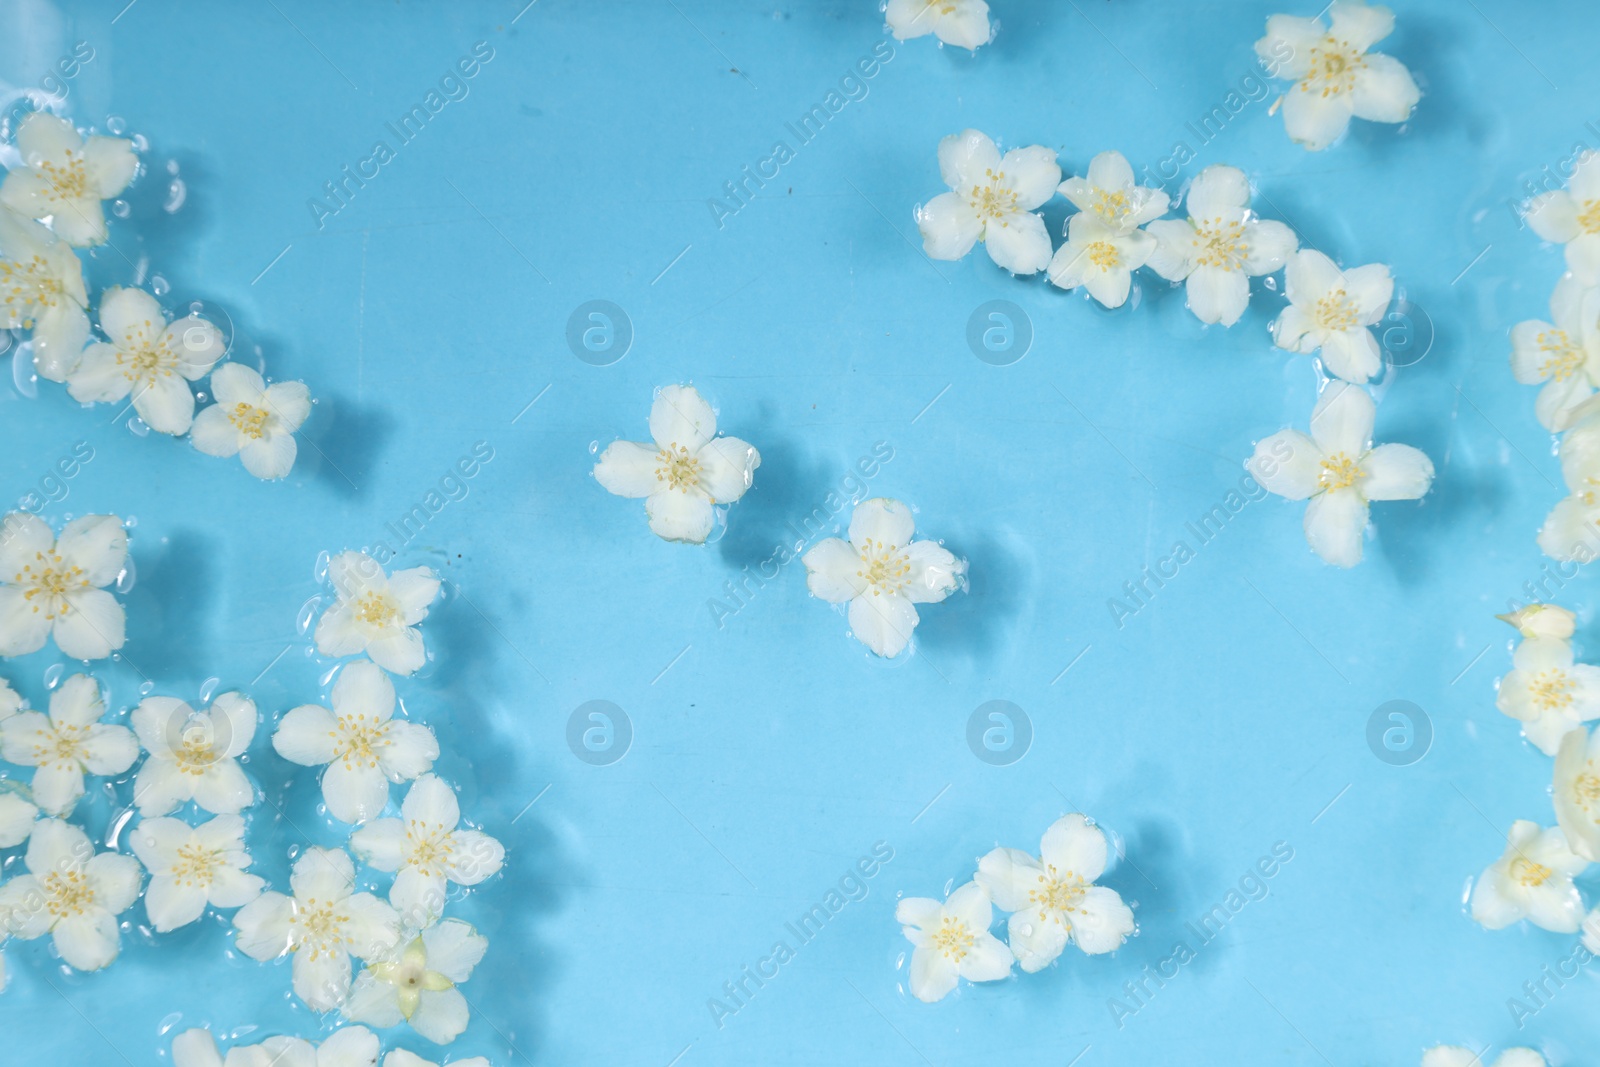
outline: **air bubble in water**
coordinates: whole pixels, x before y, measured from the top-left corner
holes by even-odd
[[[48,689],[54,689],[60,682],[65,672],[65,664],[55,664],[46,669],[43,676],[44,683]]]
[[[131,213],[131,207],[128,201],[119,198],[113,201],[112,208],[112,213],[116,218],[125,219],[129,217]]]
[[[136,416],[129,419],[127,423],[128,430],[138,437],[146,437],[150,432],[149,426],[140,418]]]
[[[213,676],[205,679],[201,684],[198,691],[199,700],[204,704],[210,704],[215,693],[221,682],[219,677]]]
[[[38,380],[34,370],[32,343],[28,342],[17,347],[12,359],[12,376],[14,385],[20,394],[30,399],[35,399],[38,395]]]
[[[158,297],[166,295],[171,289],[170,283],[163,275],[155,274],[150,278],[150,287],[152,292]]]
[[[106,120],[106,129],[111,135],[119,136],[126,132],[126,122],[122,117],[115,115],[109,115]]]
[[[308,599],[302,606],[296,616],[296,626],[297,632],[303,635],[309,632],[313,619],[321,605],[323,599],[319,596]]]
[[[132,591],[137,581],[137,572],[134,558],[131,554],[125,557],[124,566],[117,576],[115,588],[118,593],[124,595]]]

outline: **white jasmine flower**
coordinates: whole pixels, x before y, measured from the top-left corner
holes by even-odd
[[[1562,739],[1554,760],[1552,795],[1557,821],[1574,853],[1592,862],[1600,859],[1600,761],[1600,733],[1592,733],[1585,729],[1569,731]]]
[[[31,329],[35,368],[42,377],[61,382],[74,370],[90,335],[88,300],[79,259],[69,246],[43,225],[0,208],[0,329]]]
[[[411,675],[425,662],[425,646],[416,625],[428,616],[429,606],[437,596],[441,582],[429,567],[417,567],[386,574],[377,562],[363,552],[347,551],[335,556],[328,565],[328,574],[337,595],[337,602],[323,614],[315,630],[315,642],[323,654],[340,658],[364,652],[382,668],[398,675]]]
[[[934,34],[941,42],[974,51],[991,40],[994,34],[989,19],[989,8],[985,0],[887,0],[885,11],[887,26],[898,41]]]
[[[1439,1045],[1425,1051],[1421,1062],[1423,1067],[1485,1067],[1478,1055],[1463,1047]],[[1527,1048],[1512,1048],[1504,1051],[1493,1063],[1493,1067],[1546,1067],[1546,1061],[1537,1051]]]
[[[1014,149],[1001,156],[993,140],[978,130],[969,129],[942,139],[937,150],[942,178],[951,191],[939,195],[915,212],[927,256],[936,260],[959,260],[982,240],[995,264],[1015,274],[1030,275],[1046,268],[1052,256],[1051,242],[1042,217],[1034,212],[1052,197],[1062,176],[1053,151],[1042,146]]]
[[[466,922],[450,919],[423,929],[419,935],[382,960],[373,960],[357,978],[349,1001],[343,1009],[349,1019],[382,1028],[407,1022],[418,1034],[437,1044],[449,1044],[466,1029],[469,1019],[469,1004],[455,986],[467,979],[488,948],[488,941]]]
[[[252,862],[244,843],[244,821],[239,815],[221,814],[195,827],[174,818],[143,818],[132,831],[130,847],[152,877],[145,895],[146,911],[157,932],[167,932],[198,920],[208,904],[221,909],[238,908],[258,898],[266,882],[261,877],[243,872]]]
[[[123,606],[103,588],[116,580],[126,561],[127,538],[121,520],[115,516],[87,515],[69,522],[56,539],[48,525],[36,516],[18,512],[7,515],[0,524],[0,656],[19,656],[39,650],[52,635],[62,655],[76,659],[103,659],[125,643],[125,619]]]
[[[103,777],[124,773],[138,756],[139,746],[133,732],[125,726],[101,723],[106,710],[98,681],[81,673],[65,679],[50,697],[50,715],[25,710],[0,721],[0,753],[7,762],[36,768],[31,785],[34,803],[49,815],[67,815],[85,791],[84,774]]]
[[[433,774],[424,774],[413,781],[401,806],[401,818],[378,818],[352,833],[350,844],[357,857],[379,871],[398,872],[388,898],[410,926],[422,927],[442,912],[449,881],[471,887],[500,871],[505,853],[500,841],[473,829],[458,829],[460,814],[457,798],[451,787]]]
[[[1274,341],[1280,348],[1305,354],[1321,351],[1323,363],[1331,374],[1346,381],[1363,385],[1379,372],[1382,365],[1380,346],[1370,327],[1381,322],[1393,295],[1394,283],[1387,265],[1373,264],[1342,271],[1322,252],[1306,249],[1298,252],[1286,263],[1285,288],[1289,304],[1273,324]]]
[[[975,880],[1001,910],[1012,912],[1008,925],[1009,947],[1025,972],[1038,972],[1059,957],[1069,940],[1087,954],[1103,954],[1118,948],[1134,929],[1134,914],[1114,890],[1093,884],[1107,866],[1107,842],[1103,832],[1080,814],[1069,814],[1056,821],[1043,836],[1040,859],[1018,849],[997,848],[982,857]]]
[[[392,682],[375,664],[363,660],[348,664],[340,672],[331,694],[332,710],[316,705],[301,705],[284,715],[272,740],[275,750],[287,760],[305,766],[326,765],[320,784],[329,813],[344,823],[356,824],[379,815],[388,802],[389,783],[412,780],[428,771],[439,754],[438,743],[429,727],[392,718],[396,700]]]
[[[1582,897],[1572,878],[1585,870],[1590,862],[1573,854],[1560,827],[1545,829],[1528,820],[1517,820],[1509,832],[1507,846],[1501,858],[1486,868],[1473,889],[1470,905],[1473,919],[1488,929],[1500,929],[1525,918],[1541,928],[1561,933],[1578,932],[1584,913]]]
[[[146,697],[129,717],[148,756],[136,777],[134,799],[145,817],[166,815],[191,799],[206,811],[218,814],[235,814],[254,801],[254,788],[236,761],[250,746],[257,725],[255,703],[236,691],[218,695],[206,712],[197,712],[185,702],[171,697]]]
[[[1395,124],[1408,120],[1421,94],[1405,65],[1385,54],[1367,51],[1394,30],[1394,15],[1387,7],[1366,5],[1358,0],[1336,0],[1329,9],[1330,27],[1317,19],[1275,14],[1267,20],[1266,35],[1254,45],[1259,58],[1274,66],[1277,76],[1296,82],[1281,100],[1286,129],[1291,139],[1312,151],[1323,150],[1344,134],[1352,117]]]
[[[388,1053],[383,1060],[383,1067],[443,1067],[440,1064],[427,1060],[407,1050],[397,1049]],[[484,1057],[469,1057],[450,1061],[448,1067],[491,1067],[490,1061]]]
[[[0,848],[10,848],[19,845],[29,837],[39,813],[39,808],[21,793],[8,788],[6,780],[0,779]]]
[[[312,847],[298,858],[291,874],[292,897],[269,890],[241,908],[234,917],[239,951],[262,962],[293,952],[293,987],[299,998],[315,1011],[332,1011],[345,1002],[351,986],[351,956],[365,960],[386,957],[400,941],[400,922],[393,908],[368,892],[354,892],[354,867],[344,850]]]
[[[1362,535],[1368,520],[1368,501],[1419,499],[1429,491],[1434,472],[1430,459],[1418,449],[1402,444],[1371,445],[1376,405],[1362,387],[1335,381],[1324,390],[1311,416],[1311,436],[1287,429],[1260,441],[1248,466],[1256,481],[1269,491],[1292,500],[1309,500],[1303,523],[1308,543],[1321,558],[1340,567],[1354,567],[1362,559]]]
[[[933,541],[913,541],[914,520],[910,507],[897,500],[875,497],[855,506],[848,532],[849,541],[831,537],[817,543],[803,556],[810,593],[831,604],[848,603],[848,620],[854,636],[877,655],[893,658],[906,648],[920,619],[915,604],[940,602],[956,589],[966,571],[966,563]]]
[[[207,320],[192,314],[171,322],[154,298],[138,288],[111,287],[102,294],[99,307],[99,326],[109,341],[90,344],[67,381],[70,395],[81,403],[119,403],[128,398],[141,419],[159,434],[182,435],[190,429],[196,401],[189,383],[205,376],[225,352],[226,344],[221,331]]]
[[[1587,665],[1575,665],[1572,649],[1566,640],[1550,637],[1527,639],[1520,644],[1514,655],[1514,669],[1499,682],[1497,706],[1503,713],[1522,722],[1525,736],[1547,755],[1555,755],[1563,737],[1586,721],[1600,718],[1600,668]]]
[[[190,429],[190,439],[196,449],[206,454],[221,457],[239,455],[248,473],[267,481],[286,477],[292,468],[297,454],[296,432],[310,414],[311,402],[308,388],[300,381],[280,382],[268,386],[256,370],[230,361],[213,370],[210,381],[216,403],[198,412]]]
[[[1560,439],[1559,454],[1562,476],[1571,494],[1552,508],[1538,534],[1538,545],[1545,554],[1557,560],[1587,562],[1596,558],[1596,549],[1600,544],[1600,482],[1600,418],[1594,417],[1593,401],[1586,402],[1572,413],[1570,427]]]
[[[1107,151],[1098,154],[1091,160],[1086,177],[1069,177],[1061,183],[1058,191],[1082,212],[1091,214],[1110,230],[1119,234],[1127,234],[1166,213],[1170,203],[1169,196],[1158,188],[1138,186],[1131,166],[1121,152]]]
[[[1525,216],[1531,228],[1544,240],[1564,245],[1567,264],[1572,271],[1592,283],[1600,280],[1600,158],[1594,151],[1586,151],[1575,166],[1565,189],[1542,193],[1531,199],[1527,206]]]
[[[348,1026],[334,1032],[319,1046],[299,1037],[273,1036],[256,1045],[232,1047],[225,1061],[218,1050],[214,1038],[207,1028],[191,1029],[175,1036],[172,1046],[173,1067],[319,1067],[376,1067],[380,1053],[379,1039],[363,1026]]]
[[[1575,614],[1569,610],[1555,605],[1539,603],[1531,603],[1516,611],[1495,616],[1519,630],[1523,638],[1551,638],[1566,640],[1571,638],[1575,630]]]
[[[1155,250],[1156,238],[1138,228],[1120,234],[1101,222],[1098,215],[1081,211],[1070,218],[1067,229],[1067,240],[1055,253],[1048,267],[1048,277],[1053,284],[1067,290],[1082,286],[1106,308],[1121,307],[1127,300],[1131,286],[1131,272],[1144,264]]]
[[[1550,304],[1552,322],[1530,320],[1518,323],[1511,331],[1511,366],[1515,379],[1524,384],[1546,383],[1539,393],[1535,408],[1541,425],[1555,433],[1567,430],[1573,423],[1577,410],[1594,392],[1600,368],[1600,289],[1587,288],[1564,279],[1553,291]]]
[[[670,385],[659,390],[652,406],[649,423],[653,444],[617,441],[608,446],[593,469],[594,478],[609,492],[623,497],[644,498],[650,529],[664,540],[703,544],[713,527],[715,506],[739,500],[753,483],[753,471],[761,464],[760,454],[751,444],[735,437],[716,437],[716,414],[692,385]]]
[[[1013,953],[988,930],[993,917],[990,899],[976,882],[970,882],[954,890],[944,904],[930,898],[905,898],[898,902],[895,917],[914,946],[908,984],[913,995],[925,1002],[937,1002],[954,989],[960,976],[971,982],[997,980],[1009,976]]]
[[[139,863],[132,857],[109,852],[98,853],[83,830],[57,819],[43,819],[34,827],[24,858],[28,873],[0,885],[0,913],[9,912],[8,933],[22,939],[34,939],[50,932],[57,952],[69,966],[82,971],[98,970],[115,960],[121,946],[117,918],[139,895],[141,876]]]
[[[1250,188],[1245,173],[1231,166],[1215,165],[1205,168],[1194,180],[1187,195],[1188,218],[1181,220],[1155,220],[1146,227],[1158,240],[1147,265],[1170,282],[1185,281],[1188,305],[1201,322],[1231,326],[1242,316],[1249,302],[1249,278],[1275,272],[1299,246],[1294,233],[1281,222],[1256,219],[1250,208]]]
[[[85,141],[69,121],[44,112],[32,112],[19,123],[14,142],[24,164],[9,171],[0,187],[0,204],[31,219],[49,219],[55,232],[66,242],[79,247],[101,244],[108,238],[101,201],[119,196],[135,175],[139,162],[128,139],[92,136]]]

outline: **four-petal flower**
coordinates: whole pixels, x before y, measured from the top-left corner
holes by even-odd
[[[171,697],[146,697],[129,717],[148,755],[136,778],[134,800],[145,817],[165,815],[191,799],[206,811],[218,814],[235,814],[251,804],[255,790],[236,761],[252,742],[257,724],[255,702],[235,691],[216,696],[207,712],[197,712],[185,702]]]
[[[265,884],[263,878],[243,871],[252,863],[244,843],[244,821],[239,815],[219,815],[195,827],[174,818],[145,818],[137,824],[130,839],[130,847],[152,877],[145,895],[146,912],[157,931],[167,932],[198,920],[208,904],[221,909],[239,908],[258,898]]]
[[[258,371],[231,361],[218,367],[211,373],[210,384],[216,403],[198,412],[190,428],[190,439],[197,451],[224,458],[238,454],[247,472],[265,481],[287,477],[298,455],[295,434],[312,410],[309,389],[299,381],[278,382],[267,385]]]
[[[1525,217],[1529,225],[1540,238],[1563,245],[1568,268],[1591,285],[1600,281],[1600,153],[1586,151],[1573,168],[1565,189],[1544,192],[1532,198],[1525,209]]]
[[[412,783],[401,806],[401,817],[376,819],[353,832],[350,845],[359,859],[379,871],[398,872],[388,898],[409,927],[421,928],[438,917],[443,908],[449,883],[472,886],[499,872],[505,853],[499,841],[477,830],[458,828],[460,812],[454,789],[433,774],[423,774]]]
[[[140,163],[130,140],[96,135],[85,140],[68,120],[43,112],[32,112],[18,126],[14,141],[24,164],[9,171],[0,187],[0,205],[31,219],[50,219],[52,228],[64,240],[77,247],[101,244],[108,238],[101,201],[120,195],[134,176]]]
[[[1048,267],[1052,256],[1051,243],[1043,218],[1034,212],[1053,196],[1062,176],[1053,150],[1040,146],[1012,149],[1002,157],[993,140],[978,130],[970,129],[941,139],[938,154],[941,176],[949,190],[917,209],[916,217],[928,257],[939,260],[958,260],[982,240],[994,262],[1014,274],[1031,275]]]
[[[121,947],[117,916],[130,907],[140,892],[141,867],[134,857],[96,850],[83,830],[57,819],[43,819],[35,826],[24,857],[28,873],[0,885],[0,914],[9,913],[6,927],[12,936],[28,940],[50,933],[57,951],[68,965],[83,972],[97,970],[114,961]]]
[[[70,247],[42,224],[19,217],[0,207],[0,329],[32,329],[34,365],[40,375],[52,381],[65,381],[77,364],[90,335],[90,323],[87,311],[88,300],[80,260]]]
[[[1288,261],[1285,272],[1285,289],[1289,303],[1272,326],[1276,346],[1306,355],[1320,350],[1324,365],[1331,374],[1346,381],[1363,385],[1379,372],[1382,365],[1380,346],[1370,327],[1382,321],[1393,294],[1394,283],[1387,265],[1371,264],[1343,271],[1322,252],[1303,248]]]
[[[1013,959],[1011,951],[988,930],[993,917],[991,901],[979,883],[970,882],[954,890],[943,904],[931,898],[904,898],[897,904],[895,918],[914,947],[910,966],[909,985],[912,995],[925,1002],[937,1002],[954,989],[961,976],[972,982],[997,980],[1009,976]]]
[[[934,34],[940,42],[972,50],[989,42],[993,36],[987,0],[888,0],[885,10],[887,26],[898,41]]]
[[[1524,918],[1545,929],[1560,933],[1578,932],[1584,915],[1583,900],[1572,879],[1588,867],[1589,861],[1573,853],[1560,827],[1544,829],[1529,820],[1517,820],[1511,827],[1503,856],[1484,870],[1472,892],[1470,906],[1473,919],[1488,929],[1501,929]]]
[[[170,322],[153,296],[136,288],[112,287],[100,296],[99,325],[109,341],[90,344],[68,380],[68,389],[73,398],[84,403],[119,403],[130,396],[135,412],[155,432],[180,436],[191,428],[196,399],[189,383],[205,376],[225,352],[226,343],[220,330],[204,318],[192,314]]]
[[[99,722],[106,712],[98,680],[79,673],[64,680],[50,697],[49,714],[25,710],[0,721],[0,755],[13,764],[35,767],[31,788],[34,803],[47,814],[58,816],[68,814],[85,791],[84,774],[104,777],[125,772],[138,756],[139,746],[133,731],[124,726]]]
[[[319,619],[315,632],[316,647],[325,655],[340,657],[365,652],[379,667],[398,675],[411,675],[426,661],[425,645],[416,624],[427,617],[430,603],[438,596],[441,581],[429,567],[410,568],[386,575],[380,564],[365,553],[349,550],[330,559],[327,572],[338,599]]]
[[[117,579],[126,561],[127,540],[121,519],[114,516],[86,515],[67,523],[58,539],[38,516],[18,512],[7,515],[0,525],[0,656],[19,656],[39,650],[52,635],[61,653],[75,659],[103,659],[124,645],[126,617],[122,605],[103,588]]]
[[[1555,433],[1569,430],[1581,405],[1591,397],[1600,378],[1600,288],[1584,288],[1569,275],[1554,288],[1550,302],[1551,321],[1527,320],[1514,325],[1511,332],[1511,368],[1515,379],[1522,384],[1544,384],[1537,397],[1535,412],[1542,426]]]
[[[465,1030],[469,1020],[469,1005],[455,985],[466,981],[488,947],[488,941],[466,922],[450,919],[431,926],[384,958],[369,960],[365,971],[358,975],[343,1013],[351,1020],[378,1027],[398,1026],[404,1020],[420,1035],[438,1045],[450,1043]]]
[[[1524,735],[1546,755],[1555,755],[1565,734],[1600,716],[1600,668],[1584,664],[1574,664],[1573,650],[1566,640],[1553,637],[1538,637],[1524,640],[1514,653],[1514,669],[1501,678],[1497,700],[1499,710],[1522,723]]]

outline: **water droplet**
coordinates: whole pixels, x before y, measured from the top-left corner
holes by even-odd
[[[45,670],[43,677],[44,683],[48,689],[54,689],[60,682],[65,672],[65,665],[57,663],[52,665]]]
[[[109,115],[106,120],[106,128],[109,133],[115,136],[120,136],[126,132],[126,122],[121,116],[115,115]]]
[[[112,214],[118,218],[125,219],[129,217],[131,213],[131,206],[128,201],[119,198],[113,201],[112,206]]]
[[[331,554],[326,551],[320,551],[317,556],[314,565],[313,578],[316,583],[321,584],[326,580],[328,568],[331,561]]]
[[[141,697],[149,695],[155,688],[155,682],[147,680],[139,686],[138,691]]]
[[[326,671],[319,679],[319,685],[324,688],[328,687],[339,670],[339,664],[335,664]]]
[[[115,588],[118,593],[125,595],[133,590],[137,581],[136,564],[134,558],[130,553],[125,559],[125,563],[116,580]]]
[[[149,150],[149,143],[147,138],[142,134],[134,134],[131,139],[135,152],[142,154]]]
[[[181,1021],[183,1017],[181,1013],[173,1013],[164,1017],[160,1022],[158,1026],[158,1035],[163,1036],[172,1031]]]
[[[150,288],[155,296],[160,297],[165,295],[170,292],[171,286],[169,281],[162,275],[158,274],[153,274],[150,280]]]
[[[1277,291],[1277,282],[1275,277],[1269,276],[1264,279],[1264,285],[1267,290],[1272,291]]]
[[[38,380],[34,370],[32,343],[28,342],[18,346],[12,358],[12,376],[14,385],[20,394],[30,399],[35,399],[38,395]]]
[[[175,178],[169,183],[166,198],[163,204],[163,209],[169,213],[175,213],[181,209],[186,200],[187,194],[186,184],[180,179]]]
[[[175,159],[169,159],[166,165],[166,169],[169,174],[176,175],[179,173],[180,167],[178,161]]]
[[[309,632],[314,618],[322,604],[322,597],[314,596],[305,602],[299,610],[296,617],[296,630],[303,636]]]
[[[590,454],[593,455],[597,453],[599,448],[599,441],[591,441],[588,449]]]
[[[220,683],[220,677],[212,676],[204,680],[199,687],[198,696],[201,703],[209,705]]]

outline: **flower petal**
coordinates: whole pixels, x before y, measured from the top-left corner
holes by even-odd
[[[120,937],[116,918],[103,908],[92,906],[63,918],[52,928],[53,943],[63,959],[69,966],[81,971],[99,970],[114,961],[120,949]]]
[[[957,986],[959,976],[957,967],[940,952],[932,948],[918,947],[913,951],[909,975],[909,990],[917,999],[930,1003],[940,1001]]]
[[[1375,405],[1369,393],[1360,387],[1336,381],[1325,388],[1313,411],[1310,422],[1311,437],[1325,455],[1343,453],[1353,459],[1366,453],[1375,417]]]
[[[919,620],[916,608],[909,599],[898,594],[880,595],[867,594],[850,601],[848,616],[850,627],[856,638],[878,655],[889,658],[899,655],[906,647]]]
[[[1059,958],[1069,940],[1068,930],[1056,912],[1033,907],[1017,911],[1008,919],[1008,939],[1011,952],[1024,972],[1035,973]]]
[[[203,915],[208,902],[206,890],[194,881],[166,876],[153,877],[145,893],[145,908],[148,917],[157,932],[169,932],[197,920]]]
[[[644,498],[661,489],[662,480],[657,473],[660,463],[658,450],[652,446],[619,440],[609,445],[601,455],[593,470],[593,475],[602,487],[612,494],[628,498]]]
[[[382,771],[370,764],[357,764],[336,761],[329,764],[322,776],[322,792],[329,813],[339,821],[349,824],[358,824],[381,814],[388,801],[388,781]]]
[[[1249,279],[1243,271],[1201,264],[1187,277],[1186,292],[1189,307],[1201,322],[1229,326],[1237,322],[1249,305]]]
[[[1043,870],[1038,860],[1022,850],[998,846],[981,857],[974,879],[998,908],[1004,911],[1019,912],[1030,906],[1030,891],[1036,889]]]
[[[236,947],[248,957],[263,962],[280,957],[291,949],[291,920],[294,913],[293,899],[281,893],[268,891],[235,913],[233,923],[237,932]]]
[[[455,1040],[467,1027],[469,1020],[469,1009],[466,1000],[458,990],[451,988],[443,990],[427,990],[422,992],[418,1009],[409,1020],[411,1027],[421,1036],[437,1044],[446,1044]]]
[[[387,721],[392,717],[395,705],[395,690],[392,682],[379,666],[369,661],[355,661],[342,668],[332,690],[331,697],[334,710],[340,718],[356,715],[364,715],[379,722]]]
[[[997,265],[1017,275],[1030,275],[1042,271],[1049,265],[1053,251],[1047,229],[1041,216],[1029,213],[1013,213],[998,223],[991,223],[985,227],[985,244],[991,258]]]
[[[969,253],[984,233],[983,219],[974,212],[966,198],[952,191],[938,195],[920,207],[915,216],[923,242],[923,250],[930,259],[945,261],[959,260]]]
[[[453,830],[459,822],[460,816],[459,804],[455,791],[440,778],[432,774],[423,774],[415,780],[409,789],[401,807],[402,817],[405,821],[425,824],[431,830]]]
[[[857,551],[847,542],[839,538],[826,538],[809,549],[802,558],[807,571],[807,585],[811,594],[829,603],[844,603],[861,595],[869,585],[862,573],[862,560]]]
[[[1404,444],[1385,444],[1376,447],[1362,461],[1362,467],[1367,476],[1359,485],[1361,493],[1369,500],[1407,500],[1420,498],[1428,492],[1434,475],[1434,468],[1430,459],[1418,449]]]
[[[1343,380],[1357,384],[1366,384],[1382,367],[1381,349],[1371,330],[1365,327],[1357,327],[1352,329],[1331,331],[1321,349],[1323,361],[1329,372]]]
[[[1052,199],[1061,180],[1061,170],[1054,150],[1036,145],[1009,150],[1002,158],[1000,169],[1004,172],[1008,186],[1016,193],[1016,206],[1020,211],[1031,212]]]
[[[658,390],[650,415],[650,429],[652,438],[661,450],[676,451],[681,448],[693,456],[716,434],[716,416],[711,406],[692,385],[668,385]]]
[[[958,588],[960,577],[965,573],[966,565],[941,545],[931,541],[915,541],[904,548],[909,568],[902,593],[912,604],[941,602]]]
[[[1041,843],[1041,859],[1065,875],[1082,882],[1093,882],[1105,871],[1109,846],[1103,831],[1088,821],[1083,815],[1074,813],[1063,816],[1047,829]]]
[[[330,762],[336,751],[338,725],[335,717],[329,710],[317,705],[303,705],[285,713],[272,738],[273,747],[285,760],[305,766],[315,766]]]
[[[407,839],[406,822],[395,818],[381,818],[370,821],[353,832],[350,839],[350,847],[365,865],[380,871],[391,872],[398,871],[404,862],[404,851]]]
[[[126,617],[122,605],[104,589],[88,588],[65,594],[66,610],[55,619],[53,634],[57,646],[64,655],[77,659],[103,659],[125,644]]]
[[[1279,14],[1267,18],[1265,36],[1255,43],[1255,52],[1265,65],[1269,76],[1297,81],[1310,71],[1312,51],[1326,35],[1326,28],[1318,19]]]
[[[1000,170],[1000,154],[993,140],[979,130],[968,128],[957,134],[946,136],[939,143],[937,152],[941,177],[947,187],[959,193],[965,193],[970,186],[986,184],[989,172]]]
[[[753,471],[759,467],[761,459],[759,452],[747,442],[733,437],[721,437],[711,441],[697,453],[701,468],[699,485],[709,496],[713,504],[729,503],[740,499],[753,483]]]
[[[187,432],[192,422],[195,399],[189,384],[181,376],[161,375],[153,379],[135,383],[132,392],[132,402],[140,418],[156,432],[171,435],[181,435]]]
[[[1288,226],[1275,220],[1259,220],[1246,224],[1245,231],[1247,250],[1243,265],[1244,272],[1252,277],[1271,273],[1282,267],[1298,246],[1298,238]]]
[[[427,951],[427,966],[455,983],[464,983],[488,950],[489,942],[468,923],[454,919],[447,919],[423,931],[421,936]]]
[[[1232,166],[1216,164],[1206,167],[1194,180],[1187,195],[1187,210],[1190,218],[1210,220],[1219,219],[1225,222],[1241,221],[1250,203],[1250,189],[1248,179],[1242,171]]]
[[[1381,53],[1366,55],[1366,67],[1356,73],[1354,87],[1350,97],[1355,116],[1370,121],[1389,123],[1401,123],[1408,119],[1420,99],[1420,90],[1406,67],[1393,57]]]
[[[664,540],[698,544],[704,542],[711,532],[715,518],[714,508],[706,494],[697,490],[684,490],[667,488],[659,491],[646,498],[646,510],[651,530]]]
[[[1353,567],[1362,560],[1362,538],[1368,517],[1367,503],[1354,490],[1332,490],[1312,498],[1307,508],[1303,524],[1308,543],[1322,559],[1339,567]]]
[[[902,549],[910,543],[915,530],[915,520],[911,509],[899,500],[879,497],[866,500],[855,506],[848,531],[849,542],[858,549],[865,548],[870,542]]]
[[[1341,93],[1325,95],[1310,81],[1302,81],[1290,87],[1283,98],[1283,112],[1285,129],[1291,140],[1310,151],[1321,151],[1329,147],[1346,132],[1354,111],[1351,94]]]

